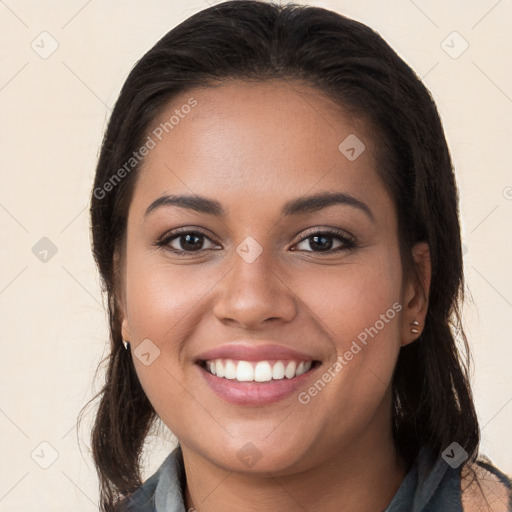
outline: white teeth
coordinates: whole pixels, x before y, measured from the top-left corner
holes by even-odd
[[[245,361],[239,361],[236,371],[236,380],[241,381],[254,381],[254,370],[252,366],[249,362]]]
[[[263,382],[272,380],[273,374],[272,368],[267,361],[262,361],[257,363],[254,372],[254,380],[257,382]]]
[[[233,361],[229,360],[228,359],[225,365],[225,372],[224,377],[231,380],[236,379],[237,375],[237,370],[236,366]]]
[[[285,373],[284,364],[280,361],[278,361],[278,362],[274,364],[274,366],[272,370],[272,378],[276,380],[279,380],[284,378]]]
[[[216,375],[219,377],[224,377],[224,366],[220,360],[217,360],[216,363]]]
[[[247,361],[239,361],[229,359],[225,360],[218,359],[216,360],[207,361],[206,367],[211,374],[228,379],[243,382],[267,382],[271,380],[281,380],[285,378],[290,379],[297,377],[311,369],[312,361],[305,362],[301,360],[298,364],[296,361],[277,361],[272,365],[267,361],[260,361],[255,364]]]
[[[289,379],[293,378],[296,374],[296,364],[294,361],[290,361],[286,367],[285,372],[285,376]]]

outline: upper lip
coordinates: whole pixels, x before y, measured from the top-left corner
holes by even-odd
[[[215,348],[199,354],[196,358],[196,362],[217,359],[228,359],[249,361],[278,360],[313,361],[317,360],[314,356],[294,350],[286,346],[270,342],[265,342],[255,345],[253,341],[248,341],[241,340],[229,343]]]

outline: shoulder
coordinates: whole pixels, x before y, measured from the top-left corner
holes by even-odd
[[[158,482],[158,475],[152,475],[147,481],[132,493],[123,497],[117,505],[116,512],[152,512],[155,510],[154,499],[155,490]]]
[[[180,510],[184,507],[183,496],[183,490],[185,482],[185,478],[183,458],[180,446],[177,446],[167,457],[162,463],[156,472],[131,494],[123,497],[116,512],[157,512],[171,510],[176,510],[176,506]]]
[[[510,478],[499,470],[486,458],[480,458],[475,462],[464,466],[461,475],[461,491],[463,512],[508,512],[512,511],[512,483]]]

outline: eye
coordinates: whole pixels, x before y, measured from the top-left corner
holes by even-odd
[[[296,245],[299,249],[307,252],[326,253],[330,254],[343,251],[347,251],[356,247],[355,240],[344,232],[340,230],[332,229],[322,229],[324,230],[308,231]],[[220,248],[207,235],[197,230],[183,229],[168,233],[158,240],[155,245],[166,248],[170,251],[179,255],[184,255],[199,252],[206,249],[213,249]],[[310,245],[311,251],[304,247],[300,247],[301,243],[304,246]],[[336,247],[336,240],[339,245]]]
[[[355,248],[356,244],[353,238],[350,237],[340,230],[332,229],[324,229],[306,233],[297,245],[298,247],[302,244],[306,246],[308,245],[313,250],[301,249],[299,250],[306,250],[306,252],[332,253],[349,250]],[[335,245],[334,240],[342,243],[333,248]]]
[[[212,249],[217,246],[203,233],[199,231],[189,230],[183,230],[176,232],[176,231],[166,234],[155,244],[160,247],[166,247],[171,251],[178,254],[183,254],[197,252],[206,249]],[[205,247],[205,242],[209,243],[211,247]]]

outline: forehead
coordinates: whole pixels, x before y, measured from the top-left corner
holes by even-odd
[[[148,135],[155,143],[144,159],[137,182],[133,202],[142,205],[164,193],[181,193],[206,195],[227,203],[238,198],[267,205],[272,197],[286,198],[308,193],[334,189],[347,191],[356,196],[363,195],[373,203],[385,192],[376,171],[378,163],[376,158],[377,148],[366,123],[362,120],[351,117],[337,104],[316,89],[297,82],[280,81],[262,82],[245,82],[236,80],[211,87],[196,88],[175,97],[162,110],[148,130]]]

